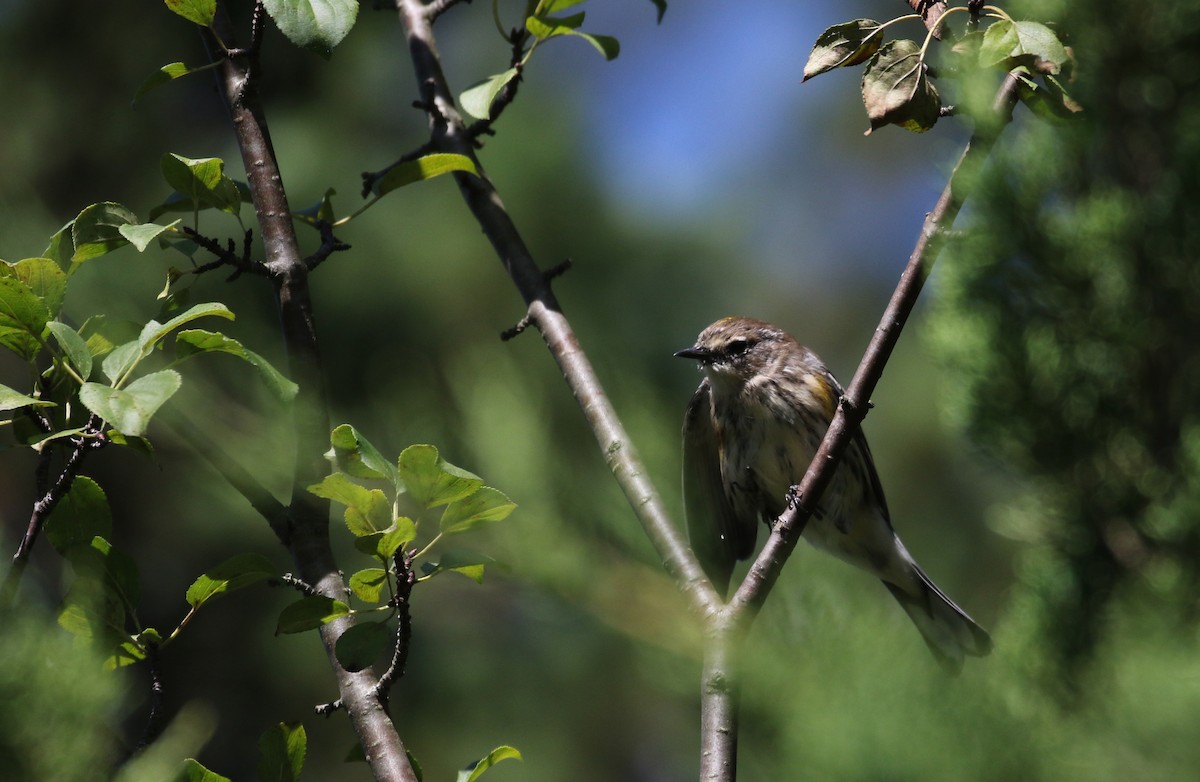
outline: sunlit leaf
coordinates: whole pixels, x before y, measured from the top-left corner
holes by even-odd
[[[228,778],[211,771],[192,758],[184,759],[182,768],[176,782],[232,782]]]
[[[440,528],[443,533],[454,534],[465,532],[482,523],[499,521],[509,516],[516,506],[505,494],[491,487],[484,487],[470,495],[455,501],[448,505],[440,521]]]
[[[207,70],[209,66],[194,69],[181,62],[174,62],[163,66],[144,81],[139,87],[135,93],[133,100],[134,104],[148,92],[181,77],[200,70]]]
[[[151,242],[160,235],[180,223],[179,219],[167,225],[161,225],[154,223],[147,223],[135,225],[123,225],[118,227],[119,233],[133,244],[139,252],[144,252]]]
[[[373,189],[376,195],[381,196],[396,189],[415,182],[429,179],[441,175],[458,171],[477,175],[477,169],[471,159],[463,155],[447,153],[435,153],[423,156],[418,159],[397,164],[375,182]]]
[[[294,44],[325,56],[340,43],[354,26],[359,8],[358,0],[264,0],[264,6],[281,31]]]
[[[172,11],[180,16],[201,26],[211,26],[215,15],[216,0],[164,0],[167,7]]]
[[[193,608],[198,608],[213,598],[267,579],[276,575],[277,571],[271,562],[261,555],[253,553],[244,553],[230,558],[208,570],[195,580],[186,592],[186,600]]]
[[[0,275],[0,348],[7,348],[27,360],[31,360],[40,350],[40,336],[51,315],[45,303],[26,283],[14,276]]]
[[[87,409],[104,419],[114,428],[128,436],[139,436],[144,434],[151,418],[157,411],[181,386],[181,377],[174,370],[162,370],[137,379],[122,389],[90,382],[83,384],[78,397]]]
[[[518,72],[514,67],[503,72],[489,77],[471,86],[460,95],[459,102],[463,110],[470,115],[479,119],[491,119],[491,106],[496,97],[509,82],[518,77]]]
[[[396,467],[388,460],[357,430],[350,424],[341,424],[331,431],[331,450],[325,454],[336,466],[340,470],[354,477],[365,479],[385,479],[399,490],[403,488]]]
[[[348,586],[355,595],[365,602],[370,603],[378,603],[387,582],[387,571],[382,568],[367,568],[353,573],[348,581]]]
[[[53,315],[58,313],[62,306],[67,284],[67,276],[55,260],[44,257],[23,259],[14,264],[0,263],[0,275],[14,277],[22,281],[45,305],[48,311]]]
[[[496,748],[483,758],[470,764],[459,772],[456,782],[476,782],[480,776],[497,763],[506,759],[523,760],[520,752],[513,747],[505,745]]]
[[[525,24],[526,28],[532,35],[542,40],[564,35],[582,38],[592,45],[598,52],[608,60],[614,60],[619,54],[620,47],[618,40],[610,36],[585,33],[578,30],[584,19],[584,14],[580,13],[571,16],[557,18],[543,15],[527,17]]]
[[[876,53],[880,47],[883,37],[877,34],[883,26],[878,22],[870,19],[857,19],[827,28],[818,38],[803,70],[803,80],[806,81],[815,76],[837,68],[851,66],[864,62]]]
[[[398,470],[410,496],[423,507],[434,507],[446,504],[474,492],[483,485],[482,478],[447,462],[440,457],[435,446],[425,444],[411,445],[401,453],[398,462]]]
[[[357,537],[385,531],[392,526],[393,520],[391,504],[386,495],[379,489],[368,489],[355,483],[344,473],[334,473],[325,477],[321,483],[309,486],[307,490],[317,496],[336,501],[347,506],[344,516],[348,529]]]
[[[307,745],[307,737],[303,725],[298,723],[281,723],[266,730],[259,739],[259,761],[257,767],[257,777],[260,782],[296,782],[299,778],[305,760]]]

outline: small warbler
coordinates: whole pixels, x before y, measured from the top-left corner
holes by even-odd
[[[674,355],[698,361],[705,376],[688,405],[683,430],[684,496],[690,544],[719,592],[726,591],[734,563],[754,553],[759,517],[769,523],[784,512],[789,488],[801,481],[831,421],[843,390],[821,359],[784,331],[767,323],[743,317],[723,318],[702,331],[693,346]],[[933,583],[909,554],[892,527],[880,482],[864,434],[855,434],[802,535],[812,544],[879,577],[911,618],[938,662],[953,672],[961,671],[964,655],[985,656],[991,649],[991,637]]]

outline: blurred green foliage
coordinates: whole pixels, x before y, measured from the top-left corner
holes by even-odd
[[[1196,234],[1196,3],[1053,5],[1082,64],[1075,92],[1087,111],[1079,125],[1049,128],[1020,111],[969,209],[972,229],[934,271],[933,363],[913,334],[901,341],[866,424],[897,526],[916,556],[996,636],[997,652],[947,681],[884,591],[864,575],[802,549],[756,623],[748,654],[741,760],[744,778],[1181,780],[1200,766],[1192,731],[1200,715],[1192,568],[1197,471],[1194,265],[1186,262]],[[698,763],[696,631],[612,479],[554,365],[534,332],[502,345],[497,336],[522,316],[520,301],[449,181],[437,180],[392,193],[341,237],[355,246],[314,274],[315,308],[335,421],[350,421],[387,454],[419,441],[502,487],[521,507],[503,526],[481,531],[482,548],[505,563],[482,584],[447,578],[414,601],[414,649],[391,701],[401,734],[432,780],[505,743],[519,748],[526,761],[490,770],[488,780],[690,779]],[[678,508],[678,426],[697,375],[669,357],[717,316],[739,312],[781,323],[811,345],[847,380],[918,227],[903,221],[863,257],[824,257],[801,244],[760,262],[746,248],[769,248],[751,209],[784,192],[789,214],[860,178],[865,191],[905,176],[918,213],[929,176],[896,167],[928,152],[954,124],[944,121],[918,144],[887,129],[865,141],[856,82],[843,80],[844,124],[817,127],[844,163],[835,178],[798,177],[822,142],[788,138],[755,179],[687,217],[636,213],[606,198],[573,103],[587,97],[570,74],[555,88],[549,46],[481,157],[543,267],[570,256],[576,266],[555,284],[562,303],[668,503]],[[144,214],[167,194],[157,171],[163,153],[237,160],[224,110],[202,74],[177,80],[127,105],[140,83],[166,62],[202,62],[199,40],[167,12],[21,2],[0,8],[7,119],[0,151],[0,257],[29,258],[83,205],[111,198]],[[307,778],[367,779],[366,766],[341,763],[355,740],[343,717],[314,718],[311,707],[335,697],[326,659],[312,635],[273,636],[278,613],[295,595],[257,585],[211,605],[163,659],[168,711],[210,708],[217,729],[197,758],[233,779],[253,778],[257,736],[280,722],[304,721],[309,738]],[[421,143],[426,132],[394,15],[363,9],[358,25],[327,64],[267,32],[262,71],[272,132],[294,209],[318,202],[331,185],[339,216],[358,206],[359,171],[376,170]],[[151,425],[156,458],[108,448],[88,469],[113,502],[114,543],[139,563],[146,625],[173,627],[186,611],[185,590],[202,571],[249,550],[289,568],[267,525],[185,446]],[[144,725],[147,682],[137,666],[109,676],[44,620],[0,628],[5,726],[4,779],[85,779]],[[289,484],[287,417],[236,361],[215,361],[173,399],[281,496]],[[80,321],[100,311],[145,322],[174,257],[125,251],[81,267],[65,308]],[[438,23],[449,75],[459,89],[503,66],[507,53],[483,7],[461,6]],[[223,300],[239,317],[227,332],[283,368],[266,282],[244,278],[230,285],[210,275],[195,282],[195,301]],[[13,449],[0,462],[2,550],[12,551],[33,502],[33,455]],[[26,576],[26,600],[49,610],[61,599],[61,562],[43,545]],[[855,200],[817,246],[850,244],[906,212],[869,213]],[[674,3],[660,30],[665,54],[686,44],[690,9]],[[73,770],[35,766],[27,759],[66,736]],[[877,0],[860,13],[883,19],[906,10],[893,0]],[[240,237],[236,221],[210,219],[207,233]],[[879,278],[856,275],[881,256],[895,259]],[[794,67],[797,83],[811,42],[798,34]],[[355,561],[350,536],[334,534],[343,562]],[[1020,581],[1011,586],[1008,560],[1019,551]],[[800,90],[768,101],[820,101]],[[1028,14],[1045,19],[1047,3],[1029,3]]]
[[[1200,232],[1194,205],[1200,191],[1192,171],[1200,160],[1197,53],[1200,42],[1200,5],[1193,3],[1105,3],[1077,7],[1059,2],[1055,15],[1075,46],[1086,119],[1060,126],[1023,122],[1003,141],[973,200],[970,228],[941,268],[939,308],[933,325],[939,351],[954,370],[953,413],[978,443],[1000,461],[1031,479],[998,518],[998,528],[1029,545],[1021,560],[1021,591],[1011,621],[1018,624],[1027,664],[1049,686],[1084,698],[1089,667],[1114,633],[1114,598],[1131,591],[1138,595],[1132,610],[1177,617],[1185,628],[1195,618],[1200,579],[1193,564],[1200,555],[1200,401],[1200,370],[1197,248]],[[1030,3],[1026,11],[1045,14],[1047,3]]]

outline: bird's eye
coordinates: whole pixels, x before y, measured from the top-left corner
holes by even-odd
[[[750,346],[749,342],[745,339],[740,338],[731,341],[726,348],[729,355],[734,356],[740,355],[746,352]]]

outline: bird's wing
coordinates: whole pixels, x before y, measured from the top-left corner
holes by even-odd
[[[687,527],[690,543],[703,568],[720,593],[725,594],[735,561],[750,555],[754,548],[757,519],[738,519],[724,489],[721,474],[719,437],[714,427],[711,410],[711,393],[709,381],[705,379],[694,394],[687,408],[683,429],[683,486]]]

